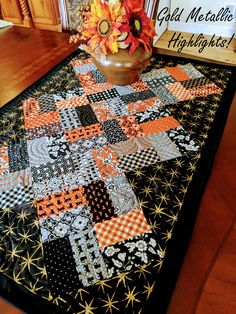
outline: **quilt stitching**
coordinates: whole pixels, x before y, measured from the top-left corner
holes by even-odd
[[[23,101],[23,111],[17,113],[24,124],[17,134],[10,134],[0,148],[0,203],[6,216],[12,211],[20,211],[20,207],[31,208],[35,215],[34,228],[38,227],[37,241],[42,241],[45,254],[46,270],[51,291],[56,296],[84,293],[80,288],[93,285],[94,292],[101,282],[109,279],[116,280],[118,290],[122,284],[117,277],[123,272],[134,270],[134,276],[144,276],[136,268],[145,269],[154,260],[161,264],[165,254],[159,244],[168,240],[178,213],[177,206],[180,206],[177,199],[169,206],[169,195],[174,195],[176,184],[180,184],[184,192],[187,186],[187,180],[196,162],[191,159],[191,165],[183,171],[184,179],[179,183],[177,178],[179,168],[183,167],[182,162],[189,160],[190,152],[197,160],[202,138],[194,137],[185,130],[188,124],[178,105],[180,101],[185,113],[189,100],[200,98],[194,110],[201,109],[203,113],[197,114],[202,116],[206,113],[200,97],[211,97],[213,103],[223,90],[203,75],[199,70],[206,73],[208,68],[195,68],[191,64],[161,67],[161,62],[156,69],[149,70],[141,75],[140,80],[128,86],[113,86],[105,81],[104,77],[96,68],[91,59],[74,60],[70,63],[75,69],[76,77],[67,66],[68,84],[60,90],[51,83],[50,93],[46,94],[44,89],[38,90],[33,97]],[[143,174],[149,171],[160,175],[150,175],[147,179]],[[160,174],[163,170],[166,174],[162,181]],[[20,214],[19,219],[25,219],[25,214]],[[42,270],[37,268],[37,278]],[[13,122],[11,130],[15,130],[16,126]],[[10,119],[4,126],[11,125]],[[164,224],[162,215],[166,215]]]

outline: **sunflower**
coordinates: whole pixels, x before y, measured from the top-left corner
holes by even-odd
[[[126,12],[127,23],[121,27],[122,32],[128,32],[128,36],[124,44],[129,45],[129,54],[132,54],[138,47],[141,42],[147,52],[151,50],[151,41],[156,33],[154,27],[154,22],[148,18],[144,10],[143,5],[143,0],[126,0],[122,2]]]
[[[102,0],[94,0],[91,6],[91,11],[84,14],[86,19],[83,26],[84,30],[82,34],[88,41],[87,46],[91,52],[106,54],[109,52],[113,53],[117,53],[118,51],[117,37],[121,34],[120,27],[125,21],[125,11],[121,4],[119,0],[110,0],[109,3],[105,2]]]

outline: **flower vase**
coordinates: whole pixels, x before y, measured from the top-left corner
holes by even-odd
[[[146,52],[140,45],[133,54],[129,55],[129,49],[119,49],[117,53],[113,54],[103,55],[92,55],[93,60],[98,69],[103,73],[105,77],[108,82],[114,85],[127,85],[131,84],[137,80],[138,80],[140,75],[143,70],[150,62],[151,56],[151,52]]]

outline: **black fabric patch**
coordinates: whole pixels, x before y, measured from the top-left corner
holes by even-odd
[[[82,106],[76,107],[76,110],[77,114],[82,126],[89,126],[87,125],[97,124],[98,122],[97,118],[90,105],[86,105]]]
[[[71,153],[70,152],[69,146],[65,138],[63,133],[59,134],[49,137],[48,142],[48,150],[50,158],[54,159],[58,159],[60,157],[69,157]]]
[[[96,102],[109,99],[110,98],[114,98],[119,96],[119,95],[115,88],[101,92],[93,94],[87,95],[87,97],[90,103],[95,102]]]
[[[117,216],[115,213],[115,209],[112,204],[111,200],[110,200],[108,192],[103,181],[100,181],[84,186],[84,190],[86,198],[88,202],[89,207],[90,207],[93,220],[96,223],[106,220],[108,220],[112,218]]]
[[[101,124],[103,129],[105,133],[104,134],[108,140],[110,144],[114,144],[118,142],[127,140],[127,138],[123,131],[121,127],[115,119],[111,120],[109,120],[102,123]]]
[[[201,78],[197,78],[183,81],[179,82],[187,89],[189,89],[199,86],[206,85],[212,83],[208,78],[204,77],[199,77]]]
[[[14,144],[10,144],[8,150],[9,160],[9,164],[10,172],[13,172],[23,170],[29,167],[29,159],[27,150],[27,146],[26,142],[22,141],[22,142]]]
[[[154,89],[159,86],[163,86],[170,83],[175,83],[176,81],[173,77],[169,76],[165,76],[167,77],[158,78],[160,79],[154,78],[150,80],[146,81],[147,85],[151,88],[150,89],[154,88]]]
[[[155,97],[155,94],[150,90],[146,90],[148,91],[143,91],[130,94],[120,96],[121,99],[127,104],[141,100],[145,100],[150,98]]]
[[[63,238],[54,240],[43,244],[44,248],[44,252],[45,260],[49,283],[52,293],[56,296],[66,294],[77,290],[79,285],[79,280],[78,275],[76,270],[76,266],[68,237]]]
[[[170,116],[170,112],[165,108],[161,107],[162,108],[150,109],[147,111],[143,112],[139,112],[135,114],[135,119],[139,122],[137,123],[142,123],[146,122],[151,121],[165,117]]]

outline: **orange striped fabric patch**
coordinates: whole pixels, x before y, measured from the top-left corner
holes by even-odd
[[[191,79],[191,77],[190,77],[182,70],[177,66],[175,67],[165,67],[165,71],[166,69],[175,80],[176,78],[176,81],[181,81]]]
[[[179,127],[180,125],[178,121],[172,117],[168,116],[168,117],[161,118],[157,120],[142,123],[142,130],[144,131],[145,135],[150,135],[155,133],[159,133],[165,131]]]

